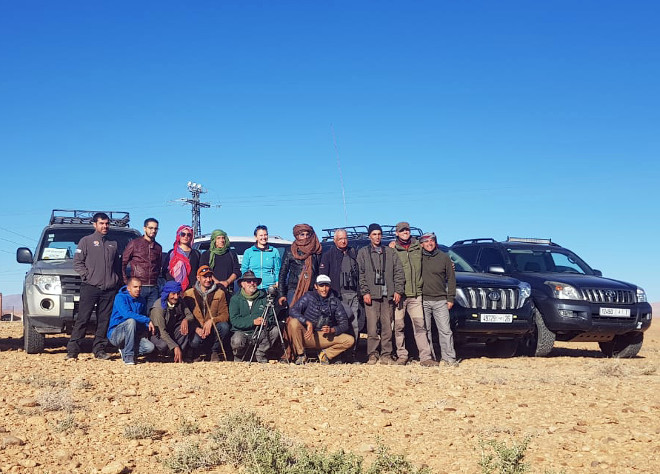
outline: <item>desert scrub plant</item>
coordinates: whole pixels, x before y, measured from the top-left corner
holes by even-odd
[[[214,450],[208,447],[201,447],[199,443],[194,441],[187,441],[180,444],[177,444],[172,455],[168,458],[161,460],[164,466],[174,473],[189,473],[195,470],[209,468],[220,464],[220,461]]]
[[[80,427],[78,423],[77,423],[73,414],[69,413],[65,418],[56,422],[53,427],[54,431],[60,433],[68,433],[73,431]]]
[[[199,424],[195,420],[183,419],[179,425],[177,430],[180,434],[184,436],[188,436],[199,433],[200,429]]]
[[[74,411],[75,407],[71,391],[67,389],[48,389],[50,390],[45,390],[39,393],[36,398],[39,405],[43,411],[63,411],[70,412]]]
[[[124,437],[128,439],[140,439],[155,438],[159,436],[160,432],[149,422],[140,420],[132,424],[128,425],[124,427]]]
[[[430,474],[431,472],[428,468],[424,467],[418,469],[413,466],[411,462],[407,460],[405,456],[398,454],[391,453],[390,449],[379,442],[376,452],[377,456],[375,460],[366,472],[366,474]]]
[[[486,441],[480,440],[481,454],[479,463],[483,474],[521,474],[529,471],[529,465],[524,462],[525,453],[531,440],[531,436],[527,435],[523,440],[519,442],[513,441],[510,448],[506,443],[492,439]]]

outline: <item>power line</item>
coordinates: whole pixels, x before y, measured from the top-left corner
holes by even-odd
[[[0,230],[16,235],[20,237],[28,239],[35,242],[38,240],[31,237],[29,237],[19,233],[13,231],[9,229],[3,228],[5,227],[0,227]]]

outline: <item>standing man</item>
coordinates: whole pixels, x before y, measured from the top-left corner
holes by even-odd
[[[217,229],[212,232],[210,240],[210,249],[201,255],[200,265],[208,265],[211,269],[213,273],[214,282],[219,285],[227,294],[229,299],[234,292],[234,281],[241,276],[241,272],[236,253],[232,249],[227,233],[220,229]]]
[[[235,359],[248,360],[252,354],[246,352],[250,345],[250,338],[254,337],[260,326],[264,326],[259,340],[254,342],[256,346],[255,356],[258,363],[268,363],[266,352],[276,344],[279,338],[279,332],[275,315],[271,310],[263,319],[264,311],[268,304],[266,291],[258,288],[262,281],[252,271],[248,269],[238,281],[242,290],[231,298],[229,306],[230,321],[234,333],[231,338],[231,345]]]
[[[359,333],[364,325],[364,317],[360,311],[358,286],[359,282],[359,270],[357,262],[357,251],[348,245],[348,237],[345,229],[336,229],[333,238],[335,246],[329,248],[323,252],[319,267],[319,274],[330,276],[331,284],[331,289],[340,297],[341,301],[351,309],[352,314],[349,315],[349,320],[355,340],[355,344],[351,351],[347,351],[348,359],[354,361],[359,339]]]
[[[145,300],[147,311],[151,308],[153,304],[159,297],[158,278],[161,272],[162,258],[162,247],[155,240],[158,230],[159,222],[154,218],[147,218],[144,222],[144,234],[142,238],[137,238],[130,241],[123,252],[122,259],[122,267],[123,281],[128,285],[128,279],[127,268],[130,264],[130,276],[139,279],[142,285],[140,296]]]
[[[382,229],[380,225],[374,223],[367,228],[371,244],[358,250],[357,260],[359,271],[359,286],[365,305],[368,339],[367,344],[368,364],[376,364],[379,360],[383,364],[391,364],[395,361],[391,358],[392,349],[392,321],[394,305],[399,303],[404,292],[405,279],[401,264],[394,250],[381,244],[382,238]],[[380,338],[377,330],[380,323]],[[377,351],[380,343],[380,355]]]
[[[146,315],[146,310],[144,299],[140,297],[141,283],[135,276],[128,279],[127,285],[121,288],[115,297],[108,332],[108,338],[113,345],[118,348],[123,361],[127,365],[136,365],[136,356],[151,353],[154,349],[154,344],[147,338],[149,334],[154,332],[154,325]]]
[[[424,315],[422,301],[422,287],[423,283],[422,272],[422,250],[420,244],[415,238],[411,237],[410,226],[407,222],[398,222],[395,232],[397,236],[394,247],[401,262],[405,278],[405,286],[404,295],[397,305],[394,315],[394,323],[397,357],[396,365],[405,365],[408,361],[408,352],[406,348],[404,331],[405,325],[405,315],[408,314],[412,322],[415,341],[422,366],[432,366],[438,364],[433,361],[424,323]]]
[[[225,292],[214,283],[213,273],[209,266],[205,265],[200,267],[197,272],[197,281],[194,286],[184,292],[184,304],[190,312],[181,325],[181,333],[186,336],[189,331],[189,323],[192,323],[193,331],[190,346],[193,350],[198,352],[197,356],[203,353],[210,357],[211,362],[220,362],[220,353],[224,353],[224,341],[228,338],[230,331],[228,306]]]
[[[310,291],[304,294],[290,309],[290,316],[288,324],[288,331],[296,356],[295,362],[298,366],[306,362],[305,349],[310,348],[320,350],[318,358],[321,364],[328,364],[337,356],[353,346],[354,338],[348,332],[350,328],[347,315],[341,301],[331,293],[331,279],[326,275],[319,275],[314,286],[315,291]]]
[[[423,305],[428,342],[434,359],[438,360],[433,348],[431,329],[431,320],[434,318],[438,333],[442,362],[450,366],[458,366],[450,322],[449,310],[453,307],[456,291],[456,283],[455,272],[451,260],[448,255],[437,248],[437,243],[435,234],[431,232],[421,236],[420,241],[422,248],[422,269],[423,285],[422,289]]]
[[[73,266],[75,271],[80,274],[82,281],[81,285],[78,316],[74,323],[70,339],[67,346],[67,359],[77,359],[80,349],[80,342],[84,339],[86,331],[92,312],[96,306],[97,325],[92,351],[97,359],[107,360],[111,357],[104,351],[108,342],[107,335],[108,327],[114,299],[120,279],[121,265],[118,254],[117,242],[106,239],[109,229],[109,216],[102,212],[97,212],[92,217],[95,232],[81,239],[75,252]]]
[[[278,301],[281,306],[287,304],[292,307],[311,287],[317,276],[322,248],[312,226],[305,224],[296,224],[293,229],[294,241],[289,249],[287,249],[282,260],[279,276],[278,289],[280,297]]]
[[[155,327],[155,331],[150,340],[155,346],[159,353],[166,355],[171,353],[175,362],[184,362],[183,356],[188,346],[190,336],[182,334],[181,329],[181,324],[189,313],[182,303],[180,282],[170,281],[165,283],[161,293],[161,297],[156,302],[150,309],[149,317]]]

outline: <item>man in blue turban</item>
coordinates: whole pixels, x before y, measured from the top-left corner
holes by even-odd
[[[188,347],[189,341],[189,336],[187,331],[181,332],[181,322],[185,319],[188,312],[187,308],[182,304],[181,293],[182,288],[180,283],[175,281],[167,281],[163,287],[160,298],[156,301],[150,310],[149,316],[155,328],[155,332],[150,339],[160,354],[167,355],[173,355],[174,362],[183,362],[185,353]]]

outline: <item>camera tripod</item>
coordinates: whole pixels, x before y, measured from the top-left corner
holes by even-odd
[[[251,348],[251,354],[248,365],[253,361],[258,347],[261,342],[263,337],[268,337],[267,333],[272,323],[269,323],[268,316],[271,315],[277,328],[279,339],[284,350],[285,346],[285,342],[275,310],[274,303],[274,297],[272,296],[269,288],[267,299],[267,303],[261,315],[262,323],[253,335],[252,335],[250,343],[243,354],[241,361],[244,361],[244,358],[250,349],[250,344],[254,347]]]

